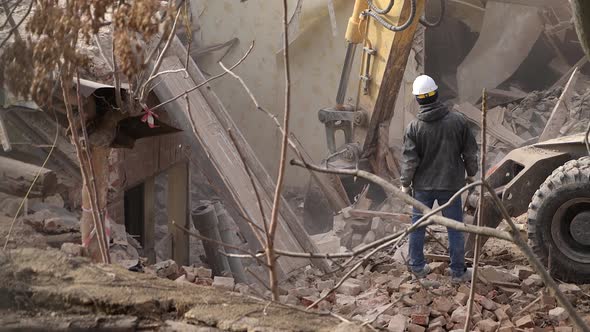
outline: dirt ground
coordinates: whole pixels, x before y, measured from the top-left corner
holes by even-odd
[[[0,253],[0,330],[55,330],[59,331],[80,329],[117,330],[131,331],[143,330],[198,331],[335,331],[342,322],[334,317],[322,316],[264,302],[213,288],[163,279],[149,274],[130,272],[119,266],[111,265],[90,264],[85,258],[68,256],[61,251],[52,249],[22,248]],[[201,327],[210,329],[191,329]]]

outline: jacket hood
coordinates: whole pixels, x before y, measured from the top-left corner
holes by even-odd
[[[436,102],[434,103],[420,106],[420,111],[417,115],[417,118],[422,121],[428,122],[432,122],[441,119],[446,116],[449,112],[448,108],[440,102]]]

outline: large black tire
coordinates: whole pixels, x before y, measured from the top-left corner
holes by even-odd
[[[528,213],[528,231],[529,241],[535,254],[548,266],[550,261],[551,269],[550,273],[555,277],[567,282],[590,282],[590,246],[586,240],[582,243],[578,242],[572,235],[570,228],[573,217],[584,211],[590,211],[590,157],[584,157],[577,160],[571,160],[555,170],[545,181],[535,193],[529,206]],[[589,230],[590,223],[586,223]]]

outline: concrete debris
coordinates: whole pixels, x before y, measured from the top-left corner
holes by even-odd
[[[72,232],[79,232],[79,218],[65,210],[60,213],[49,209],[43,209],[33,214],[21,217],[20,220],[26,224],[30,225],[38,232],[46,234],[60,234]]]
[[[61,250],[70,256],[85,256],[86,250],[83,246],[79,244],[69,243],[63,243],[61,247]]]
[[[552,309],[548,312],[549,318],[550,318],[559,322],[562,321],[566,320],[569,316],[569,315],[565,309],[561,307],[557,307],[553,309]]]
[[[221,288],[227,290],[232,291],[234,290],[235,282],[233,278],[225,277],[215,276],[213,282],[213,287]]]
[[[335,235],[333,231],[331,231],[326,233],[313,235],[309,237],[313,240],[318,248],[319,252],[324,253],[340,253],[340,238]]]
[[[346,295],[354,296],[358,295],[361,291],[361,286],[350,279],[343,282],[337,290],[340,293]]]
[[[172,260],[166,260],[153,265],[148,267],[146,271],[154,274],[161,278],[165,278],[173,280],[177,279],[182,274],[180,269],[176,262]]]

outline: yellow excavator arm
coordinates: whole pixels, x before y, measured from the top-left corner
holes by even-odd
[[[336,144],[335,134],[339,129],[344,132],[345,148],[357,149],[347,154],[367,159],[376,173],[383,176],[384,155],[377,156],[377,151],[387,149],[379,147],[379,132],[388,132],[397,99],[415,34],[419,24],[432,25],[422,18],[426,0],[356,0],[347,28],[345,37],[348,44],[337,95],[335,107],[320,110],[319,117],[326,127],[328,146],[331,155],[343,148]],[[358,84],[357,96],[352,96],[356,105],[345,105],[346,92],[349,82]],[[357,77],[353,66],[355,53],[360,53],[361,59]]]

